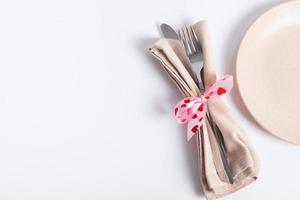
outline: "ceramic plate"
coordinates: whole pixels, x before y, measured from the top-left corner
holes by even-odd
[[[238,87],[244,102],[249,111],[260,125],[268,131],[282,139],[296,144],[300,144],[300,1],[295,1],[282,4],[271,9],[257,19],[247,32],[241,44],[237,58],[236,73]]]

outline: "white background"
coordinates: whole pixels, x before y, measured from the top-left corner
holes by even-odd
[[[181,97],[177,89],[162,70],[157,62],[149,55],[147,49],[160,36],[156,26],[160,23],[167,22],[177,28],[200,19],[208,19],[219,75],[233,74],[237,49],[244,33],[254,20],[263,12],[282,1],[268,0],[228,0],[224,1],[210,0],[153,0],[149,1],[135,0],[118,1],[114,0],[54,0],[18,1],[0,0],[0,200],[106,200],[126,199],[131,200],[176,199],[204,199],[198,183],[195,148],[195,144],[185,142],[185,127],[178,125],[171,114],[173,106]],[[265,132],[252,120],[241,101],[236,87],[231,94],[224,98],[247,132],[261,159],[261,172],[257,182],[223,199],[244,200],[260,199],[264,200],[297,199],[300,194],[300,160],[299,147],[282,141]]]

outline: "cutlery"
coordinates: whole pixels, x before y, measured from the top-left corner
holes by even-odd
[[[192,60],[192,56],[193,57],[200,55],[202,52],[201,46],[193,29],[192,26],[188,26],[178,31],[178,34],[170,25],[163,23],[165,24],[161,24],[161,30],[165,38],[176,39],[182,42],[186,52],[187,56]],[[218,127],[213,121],[208,111],[206,114],[210,127],[211,127],[217,141],[222,161],[225,171],[230,183],[233,184],[234,182],[233,178],[228,162],[226,158],[227,153],[226,149],[220,129]],[[204,75],[204,67],[202,67],[200,71],[199,83],[199,88],[201,93],[203,94],[205,90]],[[200,131],[202,132],[201,128]]]
[[[176,32],[170,25],[164,23],[160,25],[160,28],[162,32],[164,37],[167,38],[171,39],[175,39],[179,40],[179,38]]]

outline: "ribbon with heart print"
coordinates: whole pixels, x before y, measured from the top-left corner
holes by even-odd
[[[232,76],[227,75],[213,84],[209,89],[204,92],[204,94],[199,97],[189,97],[185,98],[179,102],[177,104],[174,109],[175,116],[179,124],[188,123],[187,132],[187,140],[190,140],[194,134],[198,133],[199,128],[202,126],[205,115],[207,111],[207,103],[210,99],[219,97],[227,93],[232,89],[233,85],[233,80]]]

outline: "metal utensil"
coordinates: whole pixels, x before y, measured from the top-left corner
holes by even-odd
[[[178,35],[176,32],[171,26],[166,24],[162,24],[161,27],[163,33],[166,38],[179,39],[183,44],[188,57],[192,60],[191,58],[198,55],[202,53],[202,50],[200,44],[194,31],[192,27],[193,26],[188,26],[178,31]],[[214,122],[208,111],[206,114],[209,123],[216,138],[218,145],[222,161],[225,171],[230,183],[233,184],[234,181],[233,178],[228,162],[226,158],[226,153],[227,155],[226,149],[221,132],[217,125]],[[203,66],[200,71],[199,84],[200,91],[202,94],[205,90],[204,75]]]
[[[194,31],[192,26],[188,26],[178,31],[180,40],[182,40],[187,52],[188,57],[190,58],[194,56],[198,55],[202,53],[202,50],[200,44]],[[228,178],[230,183],[233,184],[234,181],[233,178],[228,162],[226,158],[226,149],[221,132],[217,125],[214,123],[212,118],[209,113],[209,109],[206,115],[209,123],[213,131],[217,141],[220,152],[223,165]],[[205,90],[204,73],[204,67],[202,67],[200,71],[200,78],[199,85],[200,91],[202,94]]]
[[[160,28],[164,37],[167,38],[171,39],[175,39],[179,40],[179,38],[176,32],[170,25],[164,23],[160,25]]]

